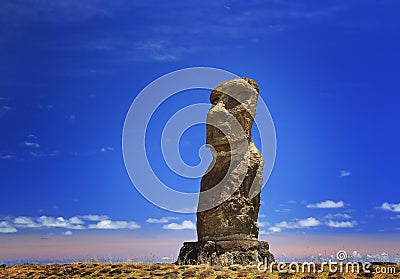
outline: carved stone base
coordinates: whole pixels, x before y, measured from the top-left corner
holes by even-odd
[[[190,265],[205,264],[227,266],[234,264],[247,265],[256,265],[260,262],[266,263],[264,262],[270,263],[274,261],[274,256],[269,251],[269,245],[267,241],[249,240],[223,240],[219,241],[209,241],[185,242],[180,250],[179,256],[175,264],[184,265]]]

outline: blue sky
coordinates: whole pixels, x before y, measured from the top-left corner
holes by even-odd
[[[392,243],[399,237],[400,222],[399,161],[400,156],[399,109],[400,20],[397,13],[400,4],[396,1],[198,1],[70,1],[1,1],[0,6],[0,180],[1,190],[0,223],[0,260],[49,257],[103,256],[128,257],[152,254],[159,256],[175,257],[182,242],[196,239],[194,214],[179,214],[160,209],[141,196],[131,183],[124,166],[121,142],[123,124],[130,105],[142,89],[158,77],[181,68],[201,66],[220,68],[257,81],[275,123],[278,147],[274,170],[263,192],[260,213],[260,238],[270,240],[272,253],[305,254],[324,249],[329,252],[341,248],[371,253],[387,251],[395,255],[400,248]],[[190,193],[199,190],[199,179],[183,180],[168,170],[160,155],[158,136],[169,116],[184,106],[200,102],[208,102],[209,91],[197,90],[176,95],[160,107],[151,123],[149,139],[151,165],[164,182],[173,186],[183,182]],[[199,163],[198,150],[205,142],[205,127],[200,125],[187,131],[179,143],[184,161],[191,165]],[[96,250],[96,243],[108,243],[104,251]],[[62,243],[76,249],[69,253],[62,250]],[[119,245],[132,245],[132,250],[121,252]],[[17,245],[30,242],[31,251]],[[378,244],[368,249],[370,241]],[[98,240],[89,245],[87,239]]]

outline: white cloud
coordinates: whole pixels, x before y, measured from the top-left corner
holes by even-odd
[[[282,228],[278,227],[271,227],[267,230],[269,230],[269,232],[275,233],[283,231],[282,230]]]
[[[71,230],[98,229],[139,229],[140,225],[133,221],[112,221],[107,216],[101,215],[86,215],[82,216],[73,216],[68,219],[63,217],[56,217],[43,216],[36,218],[24,216],[19,216],[14,218],[8,217],[4,220],[0,220],[0,232],[16,232],[18,228],[26,229],[33,228],[39,228],[50,229],[61,228]],[[86,221],[90,224],[85,225]]]
[[[84,221],[82,220],[78,217],[74,216],[74,217],[69,218],[69,222],[74,225],[80,225],[84,224]]]
[[[2,221],[1,223],[0,221],[0,233],[13,233],[17,232],[17,229],[7,222],[6,221]]]
[[[100,215],[88,214],[90,215],[77,216],[85,220],[92,221],[97,221],[108,220],[109,218],[108,216],[104,215]]]
[[[344,177],[349,176],[352,174],[350,171],[346,170],[341,170],[340,173],[340,177]]]
[[[303,220],[299,220],[298,223],[299,227],[312,227],[317,226],[321,224],[318,220],[312,217],[310,217],[308,218]]]
[[[331,200],[327,200],[322,202],[314,204],[309,204],[308,203],[307,208],[340,208],[344,207],[344,203],[345,202],[341,201],[336,202]]]
[[[258,221],[258,226],[261,227],[265,227],[270,225],[269,222],[265,221],[264,222],[262,221]]]
[[[145,221],[148,223],[168,223],[169,221],[179,219],[178,217],[163,217],[159,219],[153,218],[149,218]]]
[[[313,217],[310,217],[305,219],[301,219],[291,222],[283,221],[272,226],[268,228],[268,232],[271,233],[281,232],[284,229],[297,229],[304,228],[313,227],[321,225],[320,221]]]
[[[289,229],[298,228],[298,227],[295,222],[291,222],[283,221],[281,222],[276,224],[275,227],[284,228]]]
[[[62,235],[69,236],[73,234],[72,231],[66,231],[62,233],[64,234]]]
[[[115,221],[107,220],[103,220],[101,221],[100,221],[96,224],[92,224],[88,226],[88,228],[93,229],[138,229],[141,227],[137,223],[133,221],[129,222],[125,221]]]
[[[331,219],[335,218],[346,219],[351,219],[352,217],[348,214],[336,213],[338,214],[329,214],[325,216],[325,219]]]
[[[18,216],[20,217],[16,217],[13,222],[16,227],[27,228],[35,228],[40,227],[40,225],[34,221],[32,217]]]
[[[58,218],[43,216],[42,216],[37,219],[37,221],[38,223],[42,225],[40,226],[47,227],[63,228],[78,229],[84,229],[84,227],[80,225],[76,225],[72,224],[67,220],[62,217],[56,217]]]
[[[32,218],[23,216],[19,216],[21,217],[17,217],[14,219],[14,223],[17,224],[26,224],[34,222]]]
[[[62,217],[58,217],[56,218],[52,217],[42,216],[37,219],[39,223],[46,227],[66,227],[70,224]]]
[[[164,225],[163,226],[162,228],[165,229],[175,230],[192,229],[192,230],[196,229],[196,226],[192,221],[188,220],[186,220],[181,223],[181,224],[176,223],[172,223]]]
[[[380,209],[381,209],[393,212],[400,212],[400,203],[396,204],[391,204],[387,202],[385,202],[381,205]]]
[[[38,148],[41,146],[38,144],[39,143],[26,141],[24,142],[25,146],[34,148]]]
[[[330,220],[326,223],[329,227],[338,228],[353,228],[357,223],[354,221],[336,221]]]

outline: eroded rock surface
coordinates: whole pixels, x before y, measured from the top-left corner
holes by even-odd
[[[254,80],[246,78],[238,78],[221,83],[211,92],[210,99],[212,106],[207,116],[206,141],[213,154],[213,161],[206,173],[201,180],[200,194],[197,217],[197,228],[198,242],[186,242],[181,249],[177,264],[195,264],[206,263],[223,265],[234,264],[252,264],[267,257],[270,261],[274,257],[268,250],[268,242],[258,241],[258,225],[257,221],[260,203],[260,194],[262,183],[262,171],[264,162],[260,153],[253,142],[251,132],[254,120],[259,92],[258,85]]]
[[[258,227],[257,222],[260,200],[260,192],[262,181],[263,160],[260,153],[252,141],[251,132],[255,114],[258,97],[258,87],[252,79],[235,79],[219,84],[211,93],[210,100],[213,105],[207,116],[207,143],[213,151],[214,161],[211,165],[211,169],[201,179],[200,198],[197,216],[197,232],[199,240],[258,239]],[[221,200],[214,201],[219,192],[208,195],[202,193],[214,187],[222,189]],[[202,211],[210,204],[223,202],[208,210]],[[232,194],[227,200],[223,201],[228,194]]]

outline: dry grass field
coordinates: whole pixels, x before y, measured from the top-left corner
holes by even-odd
[[[249,278],[253,279],[270,278],[291,278],[295,279],[332,278],[342,278],[346,279],[357,278],[379,278],[381,279],[400,278],[400,265],[392,264],[377,264],[373,265],[372,270],[376,267],[380,268],[385,267],[391,267],[386,270],[391,273],[331,273],[327,270],[321,273],[280,273],[277,271],[262,273],[255,267],[244,267],[236,265],[228,267],[222,267],[205,265],[191,266],[180,266],[173,264],[166,264],[116,263],[72,263],[68,264],[34,264],[14,265],[10,266],[4,265],[0,265],[0,278],[84,278],[88,279],[113,278],[144,278],[151,279],[155,278],[172,279],[182,278],[185,279],[194,278],[213,279],[238,278],[242,279]]]

